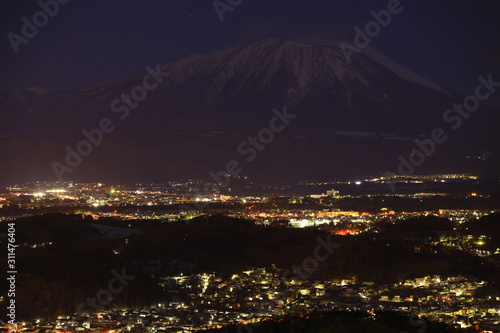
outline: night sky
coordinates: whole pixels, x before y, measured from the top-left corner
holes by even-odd
[[[121,78],[143,71],[146,65],[166,64],[193,53],[209,53],[231,46],[269,37],[324,36],[340,31],[351,34],[356,25],[363,27],[372,18],[369,11],[387,8],[388,0],[329,0],[245,0],[231,12],[225,13],[225,20],[221,22],[210,0],[71,0],[68,4],[60,5],[59,11],[28,43],[19,45],[19,53],[15,54],[7,36],[10,31],[21,36],[22,17],[26,16],[31,22],[33,16],[40,8],[36,1],[1,0],[0,5],[0,30],[2,37],[0,53],[0,89],[5,90],[39,87],[60,90],[78,89]],[[421,75],[453,91],[467,95],[475,88],[477,75],[493,73],[500,78],[500,2],[496,0],[467,1],[463,0],[402,0],[403,12],[393,17],[392,22],[372,41],[371,46]],[[500,106],[499,94],[489,102]]]

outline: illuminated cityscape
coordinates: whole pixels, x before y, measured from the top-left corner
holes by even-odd
[[[235,221],[251,221],[254,226],[278,232],[287,230],[316,230],[323,237],[334,237],[341,242],[330,249],[324,246],[325,258],[314,259],[313,263],[283,267],[278,261],[267,266],[247,266],[240,271],[229,274],[223,271],[206,270],[195,261],[176,258],[143,261],[143,273],[166,295],[157,302],[138,308],[115,304],[108,301],[92,305],[88,303],[72,312],[56,315],[51,318],[28,321],[19,324],[27,330],[83,331],[130,331],[166,332],[173,331],[186,332],[246,324],[314,311],[356,311],[361,313],[377,313],[377,310],[416,314],[427,320],[441,322],[457,328],[483,327],[483,328],[500,326],[500,294],[491,288],[496,284],[483,274],[454,274],[444,270],[440,275],[431,262],[437,258],[458,257],[464,267],[489,267],[497,271],[500,264],[500,244],[489,235],[468,228],[491,216],[499,216],[498,202],[489,192],[479,190],[486,185],[477,177],[467,175],[416,176],[399,180],[402,182],[419,181],[413,186],[446,182],[452,190],[455,183],[474,182],[475,193],[448,193],[445,188],[426,190],[424,193],[373,193],[370,183],[377,183],[384,180],[335,181],[284,187],[247,183],[224,189],[224,193],[207,194],[205,197],[193,196],[193,188],[202,185],[198,180],[176,181],[167,184],[106,185],[105,183],[37,182],[11,186],[1,190],[0,218],[5,221],[17,220],[18,228],[24,219],[34,219],[41,214],[63,213],[68,217],[74,216],[91,225],[97,238],[114,242],[112,254],[119,257],[132,239],[146,237],[152,224],[172,226],[182,223],[193,227],[212,216],[224,216]],[[342,239],[363,241],[373,238],[373,245],[385,241],[387,248],[403,242],[407,255],[430,256],[428,265],[436,274],[418,275],[420,268],[395,280],[384,275],[387,268],[375,268],[366,274],[336,273],[328,253],[342,250]],[[57,238],[40,239],[18,245],[20,251],[41,251],[41,249],[58,249]],[[456,200],[473,200],[469,209],[453,209]],[[431,223],[428,231],[419,224],[427,219],[439,218]],[[443,220],[450,223],[447,229],[433,228],[432,223],[443,225]],[[192,208],[197,202],[206,204],[199,211]],[[329,187],[322,194],[305,194]],[[419,225],[416,230],[410,225],[412,220]],[[330,244],[330,241],[317,240],[318,244]],[[291,195],[290,192],[302,191],[303,195]],[[281,193],[277,196],[262,195],[266,193]],[[344,188],[344,191],[331,188]]]
[[[499,0],[428,1],[376,0],[367,1],[239,0],[138,0],[75,1],[65,0],[4,0],[0,2],[0,33],[4,36],[0,54],[0,234],[2,282],[0,286],[0,333],[500,333],[500,43]]]

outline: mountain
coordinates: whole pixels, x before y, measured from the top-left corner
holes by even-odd
[[[492,125],[498,120],[498,111],[484,105],[455,132],[443,120],[444,112],[464,99],[425,79],[369,48],[347,60],[336,42],[321,40],[294,41],[270,38],[247,45],[240,45],[207,55],[194,54],[174,63],[163,66],[152,65],[143,73],[90,88],[71,91],[51,91],[39,88],[31,88],[25,91],[0,91],[0,153],[3,160],[0,166],[0,185],[38,179],[56,179],[54,161],[66,165],[67,145],[76,150],[79,142],[87,139],[81,131],[97,129],[102,119],[108,118],[109,133],[103,135],[102,142],[69,171],[63,174],[62,179],[130,182],[135,181],[160,181],[177,178],[208,178],[209,171],[224,170],[228,161],[235,159],[241,164],[242,173],[256,180],[290,181],[312,179],[327,179],[357,175],[375,175],[397,170],[399,153],[407,156],[413,150],[413,138],[428,136],[435,127],[443,127],[450,138],[419,168],[418,173],[471,171],[487,173],[497,169],[490,164],[464,158],[488,153],[490,160],[498,161],[498,135]],[[245,160],[251,156],[238,153],[238,147],[250,135],[255,135],[286,107],[287,112],[296,116],[259,151],[250,163]],[[133,92],[141,101],[127,105],[121,95]],[[140,89],[145,83],[151,90]]]

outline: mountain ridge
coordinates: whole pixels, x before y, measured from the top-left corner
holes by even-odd
[[[127,173],[161,179],[183,175],[187,169],[198,175],[208,174],[236,154],[238,143],[250,132],[256,132],[268,125],[273,109],[286,107],[298,116],[275,140],[284,142],[274,156],[263,152],[257,166],[249,167],[255,177],[269,173],[265,165],[277,165],[271,169],[280,170],[279,162],[295,170],[287,171],[287,180],[302,175],[303,163],[293,161],[304,159],[324,167],[314,167],[309,178],[336,177],[328,173],[348,174],[352,172],[380,173],[397,163],[397,151],[406,154],[412,143],[393,142],[387,138],[415,138],[442,124],[443,112],[462,98],[406,69],[368,47],[347,62],[338,46],[327,46],[328,42],[307,43],[270,38],[249,44],[235,46],[205,55],[193,54],[176,62],[158,67],[167,77],[130,111],[130,116],[122,121],[113,110],[113,103],[118,99],[118,105],[125,106],[122,95],[143,84],[148,73],[140,73],[123,79],[69,92],[48,91],[37,88],[30,91],[0,92],[0,153],[9,158],[0,169],[5,181],[13,174],[20,178],[51,177],[50,163],[65,159],[65,146],[74,145],[83,139],[82,131],[97,128],[102,118],[110,118],[117,130],[106,136],[102,145],[71,175],[81,179],[111,176],[103,170],[110,165],[128,171],[118,172],[125,177]],[[473,117],[461,130],[467,137],[476,137],[478,141],[466,149],[473,154],[484,147],[488,125],[497,120],[494,109],[483,106],[482,117]],[[344,161],[332,169],[333,161],[326,161],[325,156],[335,156],[346,139],[351,150],[342,152]],[[171,164],[157,155],[174,156],[181,161]],[[223,133],[235,141],[229,143],[216,138]],[[297,154],[297,136],[309,143],[300,142],[302,154]],[[156,133],[160,141],[151,141],[150,133]],[[373,135],[346,135],[346,133],[373,133]],[[363,168],[352,168],[353,164],[366,164]],[[378,138],[373,142],[366,141],[370,136]],[[456,155],[448,161],[460,161]],[[370,152],[376,144],[377,153]],[[142,168],[152,172],[137,172]],[[329,144],[317,144],[326,140]],[[31,162],[31,156],[39,157]],[[153,169],[144,165],[155,165]]]

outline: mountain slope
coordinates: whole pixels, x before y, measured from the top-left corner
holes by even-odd
[[[102,118],[110,118],[117,130],[104,137],[104,142],[68,177],[85,178],[106,178],[118,174],[121,181],[145,176],[158,180],[189,174],[205,176],[210,170],[223,168],[226,161],[238,156],[236,147],[249,133],[257,134],[260,129],[266,127],[273,116],[272,109],[285,107],[298,116],[275,141],[282,142],[279,150],[267,157],[270,147],[260,155],[258,161],[247,168],[256,178],[268,173],[274,159],[282,159],[289,171],[283,172],[284,165],[275,167],[289,181],[298,177],[323,178],[349,174],[353,172],[374,173],[386,170],[397,163],[397,152],[406,153],[412,147],[402,141],[393,140],[388,143],[386,138],[417,137],[443,125],[442,114],[461,99],[370,49],[353,57],[352,62],[347,62],[338,46],[327,41],[297,41],[269,39],[246,45],[236,46],[208,55],[192,55],[174,63],[159,68],[164,74],[163,81],[121,120],[115,106],[126,106],[120,99],[123,94],[130,94],[134,87],[143,85],[147,72],[92,88],[65,92],[55,92],[37,88],[26,91],[0,92],[0,145],[0,153],[7,157],[0,167],[3,183],[11,177],[35,179],[53,176],[51,162],[65,160],[65,145],[75,145],[84,138],[81,131],[97,128]],[[482,107],[481,117],[473,117],[461,130],[468,138],[473,137],[478,141],[468,147],[468,154],[484,148],[491,134],[483,129],[499,116],[490,108]],[[322,164],[304,175],[300,166],[306,160],[309,165]],[[461,156],[446,156],[447,162],[456,159],[455,170]],[[114,172],[104,171],[108,165],[114,165]],[[331,156],[341,156],[343,162],[334,161]],[[303,155],[294,147],[305,146]],[[175,156],[175,161],[165,161],[166,156]],[[366,142],[369,137],[375,137],[375,142]],[[359,168],[352,168],[358,164],[364,164]]]

